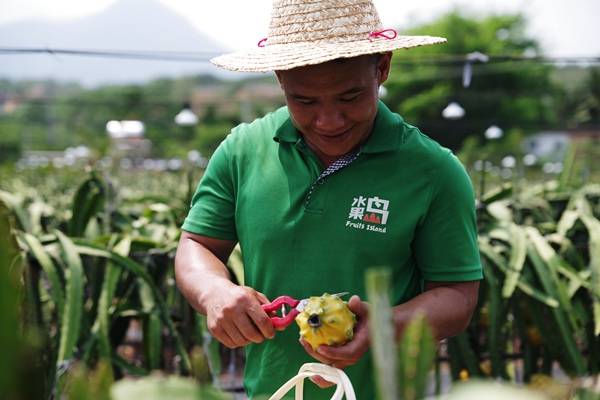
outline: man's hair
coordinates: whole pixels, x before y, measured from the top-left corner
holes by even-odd
[[[348,61],[360,58],[368,58],[372,64],[377,70],[378,63],[381,58],[382,55],[387,53],[375,53],[371,54],[363,55],[352,57],[342,57],[327,61],[326,61],[322,64],[331,63],[338,64],[343,64],[348,62]]]
[[[366,57],[370,58],[374,65],[377,65],[382,55],[382,53],[375,53],[373,54],[363,55],[350,58],[338,58],[330,61],[337,64],[339,64],[344,63],[354,58]]]
[[[365,55],[349,58],[338,58],[331,61],[329,62],[332,62],[336,64],[342,64],[348,61],[349,60],[362,57],[368,57],[372,63],[372,64],[376,71],[380,59],[383,53],[376,53],[372,54]]]

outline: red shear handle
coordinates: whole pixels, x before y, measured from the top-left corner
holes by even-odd
[[[291,324],[299,313],[296,309],[292,309],[285,317],[270,317],[272,324],[276,329],[280,329],[285,328]]]
[[[279,296],[272,302],[267,304],[263,304],[262,308],[266,313],[270,315],[270,319],[273,325],[276,329],[280,329],[284,328],[288,326],[293,322],[295,318],[299,313],[295,307],[301,302],[289,296]],[[285,317],[280,317],[275,315],[271,316],[271,314],[276,312],[283,306],[285,307],[287,304],[291,309]]]
[[[293,298],[289,296],[280,296],[270,303],[262,305],[263,310],[268,313],[275,312],[280,309],[282,305],[287,305],[291,307],[289,308],[294,308],[298,305],[300,301]]]

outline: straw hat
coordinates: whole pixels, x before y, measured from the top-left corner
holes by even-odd
[[[445,38],[426,36],[399,36],[394,29],[384,29],[381,23],[377,12],[371,0],[274,0],[268,37],[260,41],[256,48],[223,55],[212,59],[212,63],[219,67],[233,71],[262,72],[277,70],[285,70],[308,65],[319,64],[333,59],[354,57],[362,55],[386,52],[403,48],[409,48],[446,42]]]

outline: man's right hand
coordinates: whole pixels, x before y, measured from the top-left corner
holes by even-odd
[[[275,330],[266,312],[262,309],[261,305],[270,302],[265,295],[249,287],[236,285],[229,281],[223,280],[220,285],[214,285],[210,293],[206,293],[204,302],[207,316],[207,323],[209,331],[215,338],[229,348],[234,348],[244,346],[250,343],[260,343],[267,339],[274,338]]]
[[[228,347],[233,348],[246,345],[251,342],[259,343],[275,335],[275,330],[266,312],[262,310],[261,305],[269,302],[266,296],[247,286],[240,286],[233,283],[225,264],[235,245],[235,241],[222,240],[195,234],[183,231],[181,236],[175,260],[175,275],[178,286],[185,297],[195,310],[207,316],[208,329],[215,338]]]

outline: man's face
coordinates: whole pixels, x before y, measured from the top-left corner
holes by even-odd
[[[350,152],[362,143],[370,135],[377,110],[378,88],[387,78],[390,66],[391,53],[386,53],[379,56],[370,55],[298,68],[285,71],[275,71],[282,89],[294,124],[302,134],[306,142],[322,161],[327,165],[342,156]]]

